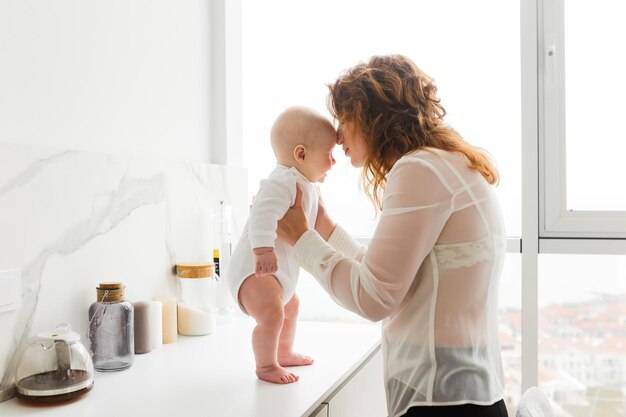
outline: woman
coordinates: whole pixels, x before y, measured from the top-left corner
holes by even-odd
[[[373,321],[383,320],[382,343],[389,416],[507,416],[503,395],[503,376],[497,325],[498,288],[505,251],[505,235],[499,204],[491,186],[499,181],[497,172],[486,153],[464,141],[458,133],[444,123],[445,110],[440,103],[434,82],[405,56],[375,56],[346,71],[329,88],[329,110],[338,122],[338,141],[354,167],[361,167],[364,188],[380,212],[380,219],[369,247],[364,249],[330,218],[321,203],[315,230],[309,230],[298,200],[279,223],[278,238],[294,246],[297,262],[314,276],[335,301],[345,308]]]

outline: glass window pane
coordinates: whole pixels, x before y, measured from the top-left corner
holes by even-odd
[[[626,165],[623,160],[626,149],[626,135],[621,123],[626,113],[626,76],[626,55],[622,41],[626,38],[626,26],[622,23],[626,15],[626,3],[609,0],[598,0],[593,2],[564,1],[565,80],[567,196],[567,208],[573,210],[610,211],[626,210],[626,199],[623,182],[626,177]]]
[[[509,415],[514,417],[521,391],[521,371],[522,367],[521,356],[521,254],[507,254],[504,265],[500,287],[500,304],[499,309],[500,339],[505,380],[505,400]]]
[[[287,0],[242,0],[244,165],[249,169],[250,200],[260,181],[275,165],[268,138],[272,121],[286,107],[297,104],[310,106],[326,114],[326,84],[334,81],[342,70],[377,54],[401,53],[410,57],[425,71],[436,79],[443,105],[448,112],[448,122],[470,142],[486,149],[494,155],[502,176],[498,191],[503,204],[508,236],[521,236],[521,152],[519,3],[496,0],[417,2],[410,0],[388,0],[384,4],[371,0],[322,0],[304,3]],[[322,192],[332,216],[354,235],[371,235],[376,223],[371,203],[358,189],[358,173],[340,151],[336,153],[337,163],[322,186]]]
[[[582,417],[626,416],[626,256],[606,255],[539,255],[539,385],[564,411],[563,415]]]

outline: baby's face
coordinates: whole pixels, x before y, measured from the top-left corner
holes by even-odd
[[[336,133],[332,130],[329,129],[315,139],[315,144],[308,151],[303,165],[301,171],[311,182],[324,182],[327,173],[336,162],[332,153],[336,145]]]

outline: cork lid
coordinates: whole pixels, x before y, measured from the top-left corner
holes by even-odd
[[[114,290],[123,289],[124,285],[120,282],[100,282],[98,288],[105,289]]]
[[[125,297],[125,286],[120,282],[101,282],[97,288],[97,301],[102,302],[119,302],[124,301]]]
[[[214,273],[214,264],[211,262],[206,262],[204,263],[180,263],[176,265],[176,271],[177,277],[182,278],[204,278],[213,277]]]

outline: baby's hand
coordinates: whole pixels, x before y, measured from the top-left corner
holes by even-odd
[[[273,248],[270,247],[254,248],[253,251],[256,257],[255,276],[263,276],[277,272],[277,259]]]

